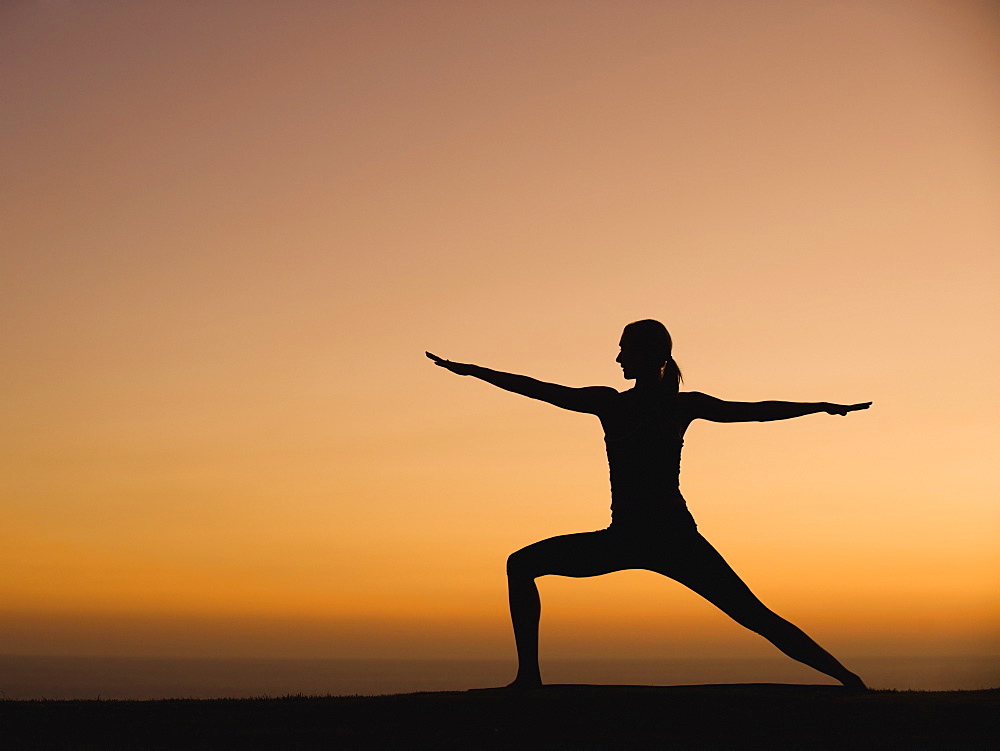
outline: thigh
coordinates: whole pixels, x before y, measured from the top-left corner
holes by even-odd
[[[649,568],[656,572],[672,578],[691,589],[718,607],[741,624],[756,622],[759,617],[770,612],[713,546],[698,533],[679,542]]]
[[[511,555],[508,562],[508,570],[512,573],[519,573],[533,576],[554,575],[573,577],[590,577],[624,569],[636,567],[630,559],[629,548],[614,534],[605,529],[601,531],[563,535],[546,539],[525,547]]]

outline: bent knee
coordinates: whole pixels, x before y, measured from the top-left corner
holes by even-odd
[[[507,577],[520,578],[535,578],[537,573],[524,549],[521,549],[509,555],[506,564]]]

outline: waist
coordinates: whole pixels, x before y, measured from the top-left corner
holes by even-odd
[[[667,471],[654,473],[632,473],[610,472],[610,483],[612,499],[633,500],[644,503],[647,499],[656,500],[668,500],[674,498],[679,499],[683,503],[679,487],[679,473],[674,471]]]
[[[609,479],[613,495],[650,496],[679,495],[680,459],[679,455],[664,455],[654,452],[638,452],[628,455],[616,455],[609,451]]]
[[[679,491],[668,494],[648,495],[631,495],[613,494],[611,503],[612,525],[623,526],[652,526],[687,527],[696,528],[695,521]]]

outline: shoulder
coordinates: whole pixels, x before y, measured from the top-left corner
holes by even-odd
[[[588,398],[593,400],[597,403],[604,404],[612,402],[622,395],[614,388],[607,386],[590,386],[580,388],[579,392]]]
[[[693,405],[704,404],[713,401],[717,401],[716,398],[702,392],[692,391],[678,392],[676,399],[679,405]]]
[[[612,409],[619,396],[619,392],[608,386],[589,386],[569,389],[565,392],[565,401],[561,406],[577,411],[601,415]]]
[[[688,392],[679,392],[676,397],[676,402],[678,410],[689,416],[693,419],[703,415],[708,410],[721,401],[717,398],[701,392],[693,391]]]
[[[581,390],[596,396],[607,398],[612,398],[620,396],[622,394],[611,386],[590,386],[581,388]]]

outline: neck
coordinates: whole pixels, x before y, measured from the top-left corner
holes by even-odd
[[[662,376],[660,372],[655,372],[651,371],[646,373],[638,374],[635,380],[635,390],[640,391],[648,391],[659,388],[662,382]]]

